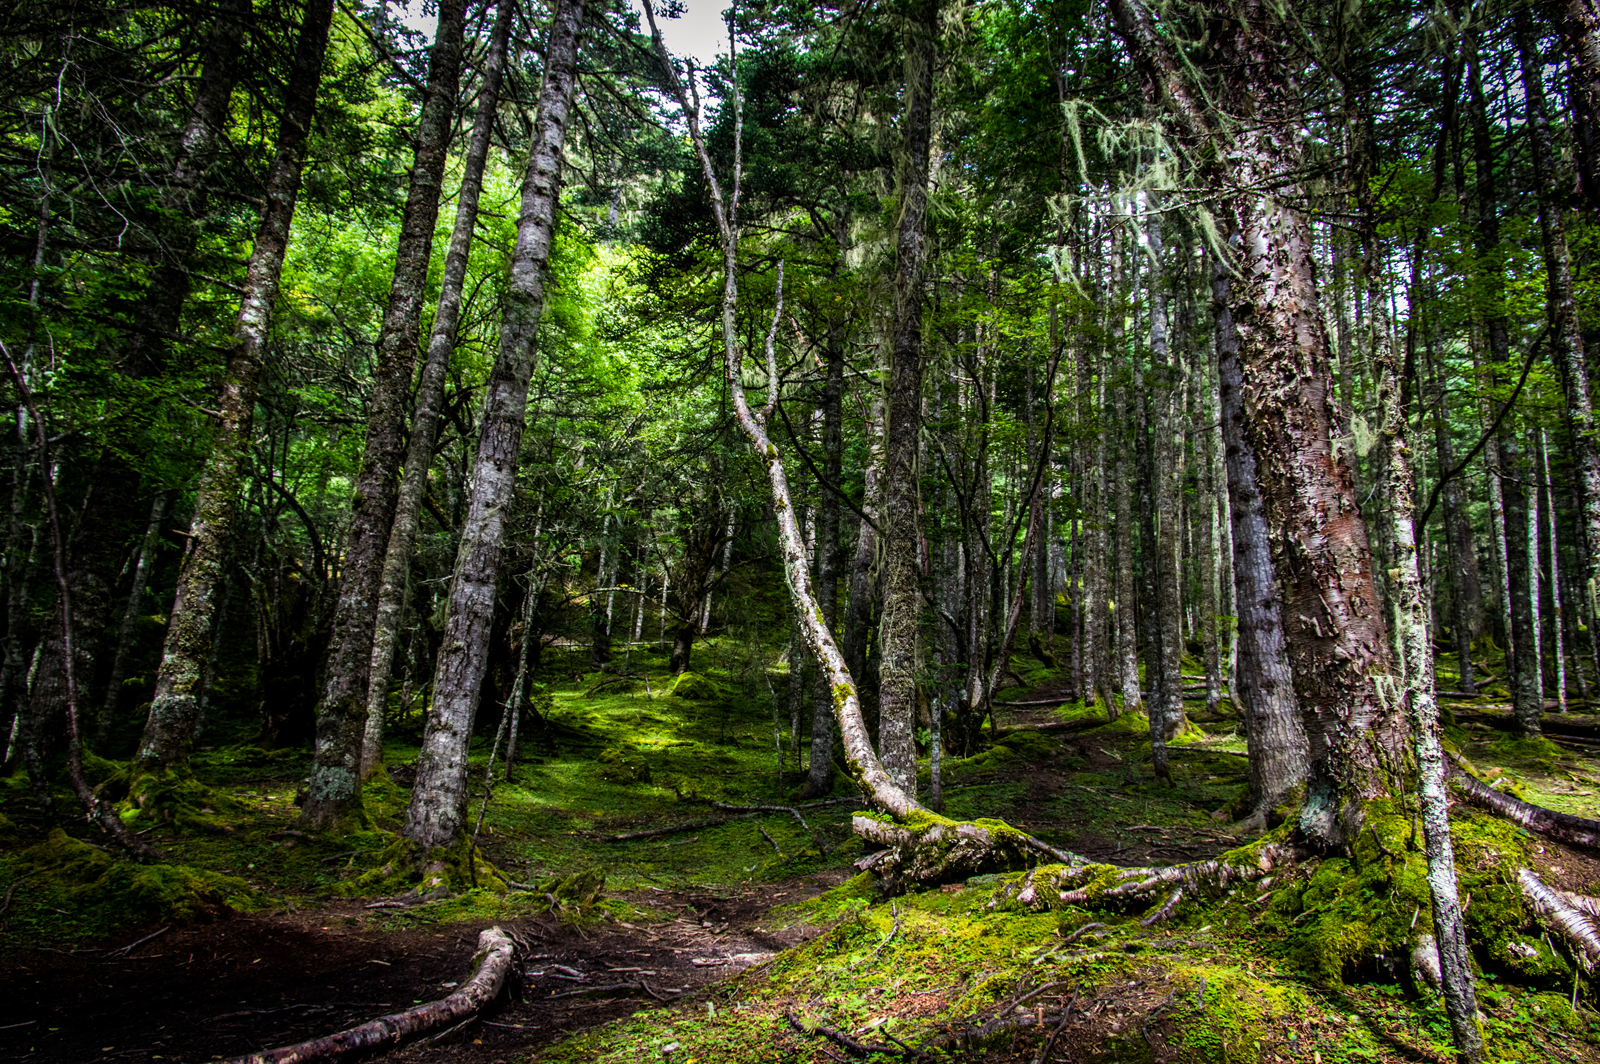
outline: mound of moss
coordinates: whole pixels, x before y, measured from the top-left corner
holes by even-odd
[[[674,681],[671,691],[672,696],[694,701],[710,701],[720,697],[720,693],[714,683],[702,675],[690,672],[684,672]]]
[[[598,759],[601,764],[600,777],[606,781],[620,784],[647,783],[651,782],[651,769],[647,760],[635,750],[614,747],[603,750]]]
[[[75,926],[87,934],[103,933],[121,925],[162,922],[183,922],[252,909],[256,895],[242,879],[184,865],[162,864],[140,865],[114,859],[108,852],[71,837],[58,827],[42,842],[21,852],[21,863],[43,877],[52,899],[75,914]]]

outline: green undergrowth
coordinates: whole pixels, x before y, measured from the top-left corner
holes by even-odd
[[[532,1060],[552,1062],[694,1060],[740,1064],[775,1059],[821,1062],[837,1056],[838,1047],[814,1032],[822,1025],[866,1043],[919,1045],[951,1032],[973,1031],[1031,988],[1054,992],[1042,1000],[1054,1016],[1071,999],[1081,1020],[1067,1031],[1073,1059],[1091,1062],[1166,1061],[1259,1064],[1290,1060],[1352,1062],[1449,1057],[1449,1032],[1437,1002],[1409,997],[1395,985],[1323,986],[1263,959],[1251,938],[1222,926],[1221,908],[1184,912],[1173,925],[1143,928],[1136,918],[1070,907],[1038,913],[993,904],[1017,878],[995,875],[885,901],[874,896],[869,877],[862,876],[775,914],[816,926],[815,937],[732,980],[667,1007],[646,1009],[535,1053]],[[1588,1039],[1591,1020],[1560,1005],[1557,996],[1509,988],[1490,1005],[1486,1024],[1497,1061],[1556,1059],[1529,1051],[1540,1038]],[[1033,1060],[1041,1045],[1037,1028],[1022,1028],[965,1044],[933,1059]],[[1545,1036],[1535,1025],[1554,1026],[1558,1036]]]
[[[42,841],[0,860],[0,881],[28,887],[25,895],[14,898],[15,912],[10,918],[9,934],[19,936],[35,935],[69,941],[99,938],[127,927],[208,919],[253,910],[271,903],[242,879],[184,864],[162,863],[140,864],[115,859],[107,850],[69,836],[58,827]]]

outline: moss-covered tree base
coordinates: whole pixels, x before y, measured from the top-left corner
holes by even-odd
[[[959,880],[986,873],[1022,869],[1046,860],[1074,862],[1074,856],[1052,847],[1002,821],[989,819],[960,822],[929,813],[906,825],[865,813],[853,817],[853,829],[858,837],[888,848],[859,860],[856,865],[871,870],[884,893],[895,893],[914,886],[925,886]]]

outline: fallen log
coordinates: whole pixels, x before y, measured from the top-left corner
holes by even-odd
[[[1524,868],[1519,871],[1519,886],[1533,911],[1572,945],[1580,967],[1586,971],[1592,971],[1600,957],[1600,931],[1588,912],[1574,904],[1568,895],[1550,888],[1530,869]]]
[[[293,1045],[232,1058],[224,1064],[295,1064],[302,1061],[333,1061],[385,1051],[424,1035],[461,1024],[477,1015],[500,994],[512,965],[515,946],[509,935],[497,926],[480,933],[472,976],[447,997],[379,1018],[350,1029]]]
[[[1579,817],[1538,806],[1496,789],[1466,773],[1457,762],[1451,761],[1457,774],[1451,782],[1467,801],[1513,821],[1529,831],[1589,850],[1600,850],[1600,821]]]

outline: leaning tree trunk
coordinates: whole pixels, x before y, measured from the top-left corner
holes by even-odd
[[[583,27],[586,0],[558,0],[548,31],[544,80],[541,88],[502,323],[500,346],[488,385],[468,513],[463,527],[417,777],[402,834],[427,850],[451,845],[461,838],[467,816],[467,750],[488,657],[505,519],[513,500],[538,328],[545,303],[547,274],[562,178],[562,152],[574,94],[577,56]]]
[[[834,702],[835,718],[850,773],[872,804],[896,817],[906,818],[924,809],[890,774],[874,751],[862,716],[857,690],[832,632],[824,622],[812,587],[807,547],[799,528],[781,454],[767,435],[765,422],[776,402],[777,369],[773,346],[781,313],[782,275],[778,279],[778,303],[767,339],[768,380],[773,387],[767,408],[758,416],[748,405],[743,386],[743,355],[737,333],[738,270],[738,204],[742,118],[736,91],[730,101],[735,117],[733,196],[725,200],[701,130],[698,107],[692,105],[662,42],[651,1],[644,2],[661,71],[687,117],[690,134],[707,185],[724,258],[724,281],[720,320],[725,376],[737,423],[767,475],[777,521],[784,572],[793,607],[818,666],[818,681],[826,683]]]
[[[251,449],[254,408],[273,310],[292,223],[331,24],[332,0],[313,0],[307,5],[287,86],[276,149],[266,182],[266,203],[246,270],[242,299],[222,383],[219,407],[221,414],[211,452],[200,478],[187,556],[179,576],[151,708],[136,758],[136,771],[147,772],[187,762],[198,714],[198,694],[211,646],[214,600],[220,582],[223,552],[234,523],[246,459]]]
[[[339,594],[316,719],[315,758],[300,821],[302,827],[322,831],[366,821],[361,789],[361,769],[374,631],[388,541],[395,516],[402,455],[406,448],[406,414],[430,261],[462,67],[466,0],[439,0],[436,38],[430,56],[428,81],[413,143],[413,166],[387,308],[379,333],[363,457],[355,479],[352,510],[346,531]]]
[[[419,384],[398,495],[384,559],[375,617],[367,689],[367,707],[361,773],[364,780],[382,765],[383,723],[413,547],[439,430],[446,381],[462,311],[466,277],[511,32],[516,14],[512,0],[501,0],[482,72],[473,131],[463,166],[454,225],[446,254],[437,307]]]
[[[1378,352],[1380,421],[1389,501],[1388,530],[1393,566],[1391,570],[1400,677],[1374,677],[1374,683],[1387,685],[1386,697],[1404,703],[1409,710],[1433,922],[1433,937],[1453,1040],[1464,1063],[1476,1064],[1484,1059],[1483,1034],[1479,1022],[1472,964],[1457,886],[1450,826],[1444,755],[1440,742],[1427,588],[1421,578],[1414,525],[1416,485],[1410,459],[1407,407],[1403,385],[1403,360],[1393,341],[1380,341]]]
[[[930,163],[937,2],[922,0],[906,29],[904,143],[899,180],[900,197],[893,290],[894,319],[888,380],[883,518],[884,576],[879,709],[879,751],[885,767],[901,789],[915,790],[914,731],[917,700],[916,662],[921,610],[918,570],[920,538],[917,512],[919,497],[919,456],[923,375],[922,326],[927,247],[925,230]]]
[[[178,331],[191,286],[191,260],[199,243],[199,221],[209,214],[209,197],[206,179],[229,118],[232,96],[240,75],[243,37],[251,14],[250,0],[223,0],[208,34],[201,73],[180,138],[171,176],[161,195],[162,212],[176,225],[176,231],[165,236],[166,256],[152,271],[150,284],[132,318],[123,359],[133,376],[156,377],[166,369],[168,338]]]

